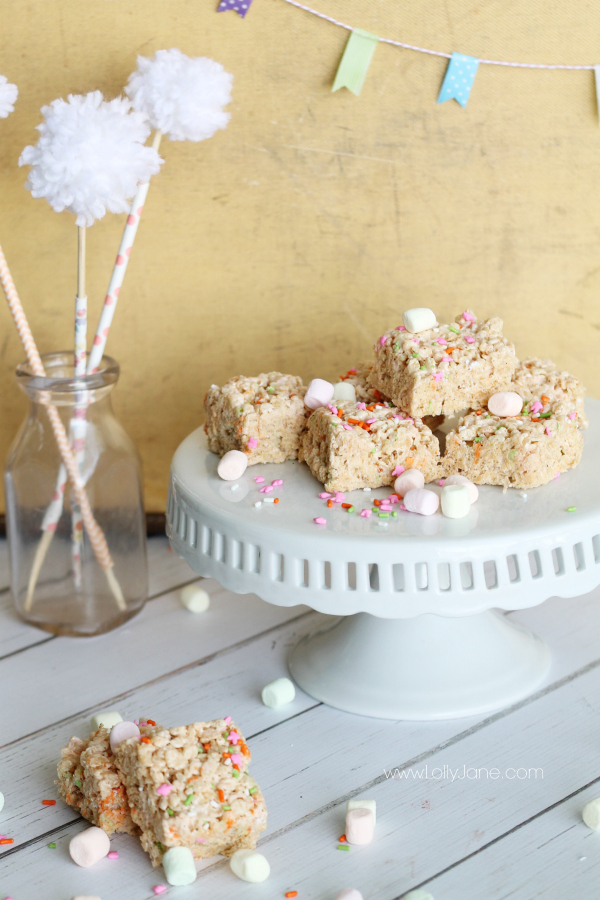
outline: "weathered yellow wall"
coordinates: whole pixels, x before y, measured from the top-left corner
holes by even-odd
[[[200,422],[205,388],[234,374],[276,369],[331,378],[368,352],[372,340],[408,306],[431,305],[443,319],[470,305],[482,315],[500,313],[519,353],[547,354],[586,381],[590,394],[600,395],[597,347],[600,327],[600,135],[591,73],[481,67],[466,111],[453,102],[435,105],[446,61],[384,45],[378,47],[361,97],[329,91],[348,33],[277,0],[256,0],[245,22],[233,13],[216,14],[216,0],[1,0],[0,70],[21,88],[17,111],[0,125],[0,238],[42,351],[71,346],[76,242],[73,216],[57,214],[23,189],[26,172],[16,167],[22,147],[35,141],[40,107],[58,96],[100,88],[110,97],[121,91],[137,56],[175,45],[188,54],[213,56],[235,75],[231,126],[203,144],[163,143],[165,166],[152,185],[108,347],[123,368],[114,403],[145,458],[148,509],[164,509],[169,459],[178,442]],[[491,58],[535,62],[596,63],[600,9],[592,0],[410,0],[311,0],[316,8],[371,32],[424,46]],[[6,308],[0,304],[0,443],[3,456],[26,408],[11,375],[23,355]],[[119,241],[124,218],[109,215],[88,232],[91,317],[95,323]]]

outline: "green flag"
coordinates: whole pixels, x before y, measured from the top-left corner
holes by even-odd
[[[335,77],[332,93],[343,87],[349,88],[356,96],[360,95],[372,58],[379,40],[377,36],[359,29],[355,29],[351,33]]]

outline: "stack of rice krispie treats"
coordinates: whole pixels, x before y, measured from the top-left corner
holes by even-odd
[[[513,345],[503,334],[503,321],[496,316],[480,322],[471,310],[465,310],[451,324],[434,324],[418,331],[399,325],[383,333],[374,346],[372,359],[357,365],[339,379],[346,387],[343,399],[332,399],[310,409],[303,404],[307,389],[297,377],[273,373],[252,378],[234,378],[222,388],[213,386],[206,397],[207,431],[210,449],[221,455],[232,448],[246,453],[249,464],[299,458],[328,490],[346,491],[392,484],[398,469],[419,468],[427,482],[460,473],[476,483],[528,488],[541,485],[580,462],[583,443],[582,430],[588,427],[584,409],[584,386],[573,376],[557,368],[551,361],[531,358],[519,362]],[[520,396],[523,407],[517,415],[501,417],[487,409],[488,400],[501,391]],[[434,432],[447,416],[462,414],[455,429],[447,434],[444,455]]]

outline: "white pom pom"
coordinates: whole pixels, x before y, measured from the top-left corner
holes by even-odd
[[[35,198],[44,197],[56,212],[67,210],[77,215],[76,225],[89,225],[109,212],[128,212],[128,200],[135,194],[139,182],[146,182],[159,171],[161,160],[155,149],[143,145],[151,131],[142,113],[131,111],[132,103],[122,96],[107,103],[97,91],[84,95],[70,95],[67,100],[59,99],[41,109],[45,120],[38,128],[41,137],[36,145],[25,147],[18,164],[32,166],[26,186]]]
[[[5,118],[14,111],[14,104],[16,101],[18,94],[18,90],[16,85],[9,83],[6,77],[0,75],[0,118]]]
[[[138,68],[130,77],[125,90],[132,101],[135,109],[145,114],[153,128],[159,130],[175,141],[200,141],[210,137],[218,130],[226,127],[230,117],[222,108],[230,101],[233,76],[226,71],[220,63],[208,58],[190,58],[177,49],[158,50],[153,58],[138,57]]]

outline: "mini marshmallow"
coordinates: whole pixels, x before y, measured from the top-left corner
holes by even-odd
[[[591,829],[595,831],[600,831],[600,796],[586,803],[582,811],[582,817],[585,824]]]
[[[403,900],[434,900],[433,895],[426,891],[418,889],[407,893],[409,894],[404,895]]]
[[[101,828],[93,826],[80,833],[70,840],[69,847],[69,853],[74,862],[81,867],[90,867],[107,856],[110,850],[110,841],[108,835]]]
[[[264,705],[271,708],[277,708],[293,701],[295,697],[295,687],[291,680],[286,677],[281,677],[268,684],[263,688],[261,697]]]
[[[448,518],[457,519],[462,518],[468,515],[471,507],[471,503],[468,486],[459,484],[454,484],[442,487],[441,500],[442,513]]]
[[[116,749],[122,741],[140,735],[140,731],[137,725],[132,722],[124,721],[113,726],[110,733],[110,744],[111,750],[114,754]]]
[[[346,811],[346,824],[345,831],[346,839],[350,844],[361,845],[367,844],[371,842],[374,836],[375,820],[373,813],[370,809],[362,808],[358,808]]]
[[[111,710],[102,710],[94,715],[91,719],[90,725],[93,732],[97,731],[103,725],[108,731],[115,725],[123,721],[122,717],[117,711]]]
[[[255,851],[247,849],[242,849],[237,851],[231,856],[230,863],[230,868],[235,875],[242,880],[252,883],[260,883],[265,881],[270,875],[270,866],[266,858],[261,854]]]
[[[342,401],[351,401],[352,403],[356,403],[356,390],[354,385],[346,381],[335,383],[334,387],[333,400]]]
[[[201,613],[206,611],[210,605],[210,597],[208,593],[196,584],[186,586],[181,590],[180,597],[181,603],[190,611],[196,613]]]
[[[403,312],[403,323],[407,331],[413,333],[418,333],[432,328],[437,325],[436,315],[430,308],[413,308]]]
[[[523,401],[520,395],[512,391],[502,391],[494,394],[490,397],[487,404],[489,412],[495,415],[503,417],[513,417],[519,415],[523,407]]]
[[[220,478],[227,481],[234,481],[240,478],[244,473],[248,464],[248,460],[246,454],[238,450],[229,450],[224,454],[219,463],[217,468],[217,472]]]
[[[363,896],[358,890],[350,888],[346,888],[341,891],[336,895],[335,900],[363,900]]]
[[[330,383],[324,380],[316,378],[312,380],[308,386],[304,400],[305,405],[313,410],[327,405],[332,399],[334,395],[334,386]]]
[[[376,823],[376,801],[370,800],[355,799],[347,801],[346,814],[350,811],[356,809],[366,809],[372,812],[374,820],[374,826]]]
[[[408,469],[397,477],[394,483],[394,491],[401,499],[410,489],[419,489],[424,487],[425,482],[423,474],[418,469]]]
[[[169,849],[165,852],[162,859],[162,863],[168,883],[174,886],[188,885],[194,882],[197,874],[192,853],[189,848],[181,846],[177,846]]]
[[[417,513],[426,516],[434,514],[438,510],[439,504],[439,498],[438,494],[430,490],[424,489],[415,489],[413,488],[406,493],[403,499],[405,507],[408,511]]]
[[[457,485],[464,485],[468,486],[471,505],[477,501],[479,492],[477,486],[467,478],[460,474],[455,474],[447,477],[444,482],[444,486]]]

